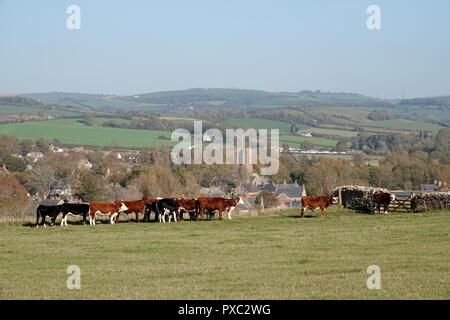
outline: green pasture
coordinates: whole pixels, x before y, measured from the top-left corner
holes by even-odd
[[[316,212],[309,212],[303,220],[298,219],[298,209],[278,212],[263,216],[237,217],[229,221],[186,221],[174,223],[136,223],[132,220],[122,219],[116,226],[104,222],[95,226],[83,225],[70,216],[68,227],[33,228],[32,221],[0,222],[0,299],[248,299],[450,299],[449,211],[419,214],[368,215],[333,208],[329,210],[328,219],[322,220]],[[81,290],[69,290],[66,285],[68,277],[67,267],[77,265],[81,271]],[[373,265],[379,266],[381,273],[381,289],[369,290],[366,285],[368,277],[367,268]]]

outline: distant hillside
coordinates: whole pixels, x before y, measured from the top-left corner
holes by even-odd
[[[42,105],[42,103],[34,99],[29,98],[20,96],[11,95],[9,96],[0,96],[0,105],[10,105],[31,106],[35,106]]]
[[[122,111],[144,109],[155,109],[169,107],[218,107],[251,108],[297,106],[340,106],[373,107],[390,105],[387,101],[352,93],[332,93],[306,90],[299,92],[272,92],[257,90],[235,89],[218,89],[193,89],[139,94],[131,96],[115,96],[75,93],[62,93],[58,92],[23,94],[22,96],[34,99],[46,104],[70,106],[101,111]]]
[[[49,92],[47,93],[34,93],[20,94],[20,96],[27,97],[38,101],[44,104],[57,105],[69,105],[75,101],[92,100],[101,99],[107,97],[107,95],[93,94],[78,93],[60,92]]]
[[[319,105],[342,106],[378,106],[387,104],[382,100],[353,93],[325,93],[318,91],[305,91],[293,93],[289,92],[272,92],[257,90],[229,89],[189,89],[189,90],[161,92],[142,94],[138,95],[136,99],[147,103],[168,104],[204,104],[220,106],[246,107],[283,106],[306,106]]]
[[[450,96],[440,96],[436,97],[430,97],[420,98],[404,99],[399,101],[400,106],[401,105],[418,106],[450,106]]]

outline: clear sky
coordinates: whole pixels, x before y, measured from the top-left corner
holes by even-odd
[[[305,89],[353,92],[379,97],[394,98],[450,94],[450,0],[421,1],[383,0],[327,0],[304,1],[296,0],[173,0],[149,1],[76,0],[64,1],[0,0],[0,92],[31,92],[64,91],[113,94],[134,94],[172,89],[230,87],[279,91],[297,91]],[[367,8],[372,3],[381,8],[381,30],[371,31],[366,28]],[[66,28],[67,8],[71,3],[81,7],[81,30],[71,30]]]

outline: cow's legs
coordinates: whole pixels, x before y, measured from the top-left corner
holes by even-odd
[[[90,225],[94,225],[96,224],[95,220],[96,216],[96,213],[90,213],[89,217],[90,221]]]
[[[234,211],[236,207],[231,207],[228,212],[228,219],[231,220],[231,215],[232,211]]]
[[[173,216],[174,222],[177,222],[176,213],[176,211],[173,211]]]
[[[202,220],[204,212],[205,212],[205,208],[200,208],[199,213],[197,217],[198,220]]]
[[[320,208],[321,212],[321,218],[323,222],[324,217],[324,213],[325,209],[324,208]]]
[[[39,225],[39,221],[40,215],[38,212],[36,215],[36,226],[38,229]]]
[[[46,227],[45,221],[46,217],[46,215],[44,214],[42,215],[41,216],[41,225],[45,227]]]
[[[63,214],[62,219],[60,225],[62,228],[64,226],[64,222],[66,215]]]
[[[120,214],[118,213],[113,213],[110,217],[110,222],[111,224],[115,224],[116,222],[116,217]]]
[[[384,205],[384,214],[387,215],[388,213],[388,205]]]
[[[301,207],[301,214],[300,218],[304,218],[304,214],[305,208],[303,207]]]
[[[135,212],[136,222],[137,223],[139,223],[139,218],[140,212]]]

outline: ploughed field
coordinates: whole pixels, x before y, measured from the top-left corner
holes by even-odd
[[[343,209],[330,208],[326,222],[321,220],[320,213],[308,211],[304,220],[297,219],[300,210],[286,210],[261,216],[235,217],[231,220],[166,223],[139,223],[121,218],[121,222],[110,226],[105,219],[101,225],[83,227],[75,217],[69,217],[69,227],[33,228],[31,222],[0,222],[0,299],[26,298],[45,299],[229,299],[407,299],[450,299],[450,228],[449,211],[418,214],[371,215],[354,213]],[[81,268],[81,290],[68,290],[65,284],[69,275],[65,272],[70,264]],[[381,269],[381,290],[368,290],[366,268],[371,265],[378,265]]]

